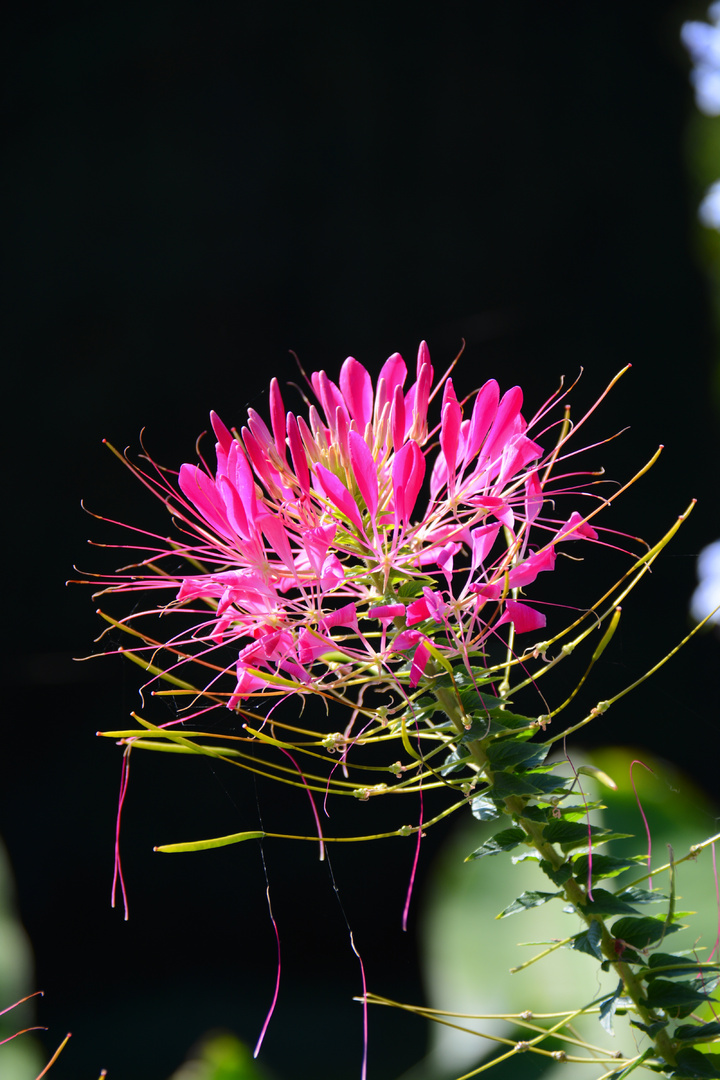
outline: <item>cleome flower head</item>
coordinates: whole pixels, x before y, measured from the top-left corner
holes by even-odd
[[[307,380],[315,400],[300,414],[287,410],[277,380],[271,381],[269,425],[252,407],[240,432],[233,434],[214,412],[215,466],[182,464],[174,484],[165,470],[132,470],[166,502],[179,529],[179,540],[152,536],[144,559],[102,583],[113,594],[163,590],[163,603],[116,623],[140,635],[152,671],[159,648],[174,656],[163,672],[179,679],[183,665],[199,660],[211,674],[205,690],[213,702],[239,709],[247,698],[291,692],[343,698],[361,682],[414,688],[426,673],[460,663],[469,671],[506,626],[514,636],[543,628],[545,614],[521,597],[540,575],[553,570],[560,546],[598,538],[588,521],[605,500],[584,516],[577,508],[564,519],[553,518],[555,496],[578,490],[589,474],[554,475],[573,430],[566,417],[541,427],[558,391],[528,424],[522,413],[523,395],[519,386],[502,391],[493,378],[463,402],[458,399],[449,371],[437,383],[426,343],[419,346],[413,381],[400,354],[389,356],[374,384],[369,372],[352,356],[343,363],[337,384],[321,370]],[[182,630],[162,642],[133,629],[141,616],[183,613]],[[441,390],[439,423],[431,424],[428,409]],[[187,573],[176,570],[179,555],[187,558]],[[548,451],[539,440],[550,432],[553,444]]]

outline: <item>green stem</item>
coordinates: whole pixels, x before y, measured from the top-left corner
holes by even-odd
[[[615,939],[602,918],[596,914],[583,911],[587,898],[586,891],[574,875],[564,885],[564,897],[574,908],[589,928],[596,921],[600,927],[602,952],[623,983],[626,993],[631,999],[642,1022],[649,1026],[656,1018],[644,1003],[647,990],[645,982],[634,973],[630,965],[618,958],[615,948]],[[542,858],[555,870],[566,864],[569,858],[543,837],[544,825],[524,817],[526,801],[518,796],[510,796],[504,800],[506,813],[523,829],[530,843]],[[467,720],[457,696],[448,688],[434,687],[433,692],[438,702],[460,735],[465,733]],[[675,1065],[675,1056],[672,1041],[666,1029],[662,1029],[654,1038],[655,1052],[670,1065]],[[479,769],[492,786],[493,778],[481,741],[475,740],[466,744]]]

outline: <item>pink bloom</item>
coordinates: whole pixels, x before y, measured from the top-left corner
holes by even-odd
[[[236,681],[226,700],[235,709],[249,694],[263,694],[273,687],[263,674],[295,684],[299,692],[345,693],[353,663],[413,686],[433,672],[433,650],[454,663],[465,663],[468,649],[476,656],[498,628],[511,622],[519,634],[543,628],[545,617],[516,597],[555,565],[555,543],[596,540],[598,534],[577,509],[564,522],[553,519],[550,495],[568,494],[562,478],[553,482],[551,469],[564,457],[555,446],[547,455],[522,417],[523,394],[518,386],[501,393],[496,380],[486,381],[468,408],[448,376],[433,389],[434,373],[426,343],[419,345],[414,382],[406,389],[408,370],[399,353],[388,357],[375,384],[366,368],[351,356],[342,364],[337,384],[321,370],[308,379],[316,400],[304,416],[287,411],[277,380],[271,380],[269,426],[253,408],[238,439],[214,412],[210,418],[215,438],[215,468],[182,464],[175,487],[159,469],[157,477],[134,470],[167,503],[182,531],[176,544],[154,537],[139,573],[122,573],[105,584],[114,592],[169,588],[174,598],[159,610],[186,614],[185,629],[167,641],[175,656],[173,671],[196,658],[215,671],[213,689],[229,670]],[[442,387],[439,422],[432,430],[428,417],[432,397]],[[419,514],[418,500],[429,471],[429,503]],[[347,663],[325,662],[330,653],[347,658]],[[148,634],[147,653],[154,655],[158,646]],[[189,559],[187,573],[176,568],[183,555]],[[401,653],[412,651],[409,672]]]

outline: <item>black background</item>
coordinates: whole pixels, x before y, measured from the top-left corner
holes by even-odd
[[[138,701],[136,672],[111,659],[78,665],[99,628],[87,590],[64,588],[74,564],[92,571],[102,556],[84,541],[109,535],[79,507],[138,524],[158,520],[159,511],[100,444],[136,445],[141,428],[154,457],[170,466],[191,459],[210,407],[238,425],[249,402],[266,415],[269,378],[294,378],[293,348],[308,370],[325,368],[333,378],[349,352],[374,372],[394,349],[412,365],[418,341],[427,338],[438,371],[467,343],[455,383],[466,392],[489,377],[523,385],[530,414],[558,383],[585,368],[576,401],[587,406],[618,369],[633,364],[589,433],[595,438],[631,429],[592,458],[624,481],[664,442],[666,449],[656,469],[613,509],[605,524],[655,540],[694,496],[699,507],[628,609],[588,701],[637,678],[685,633],[696,553],[720,532],[717,498],[717,418],[710,396],[713,349],[708,288],[693,253],[699,189],[686,172],[683,139],[693,104],[678,27],[698,6],[666,3],[555,4],[159,3],[16,5],[6,24],[4,356],[6,557],[6,704],[1,766],[0,825],[15,868],[20,913],[33,941],[48,1046],[75,1032],[53,1075],[166,1078],[205,1029],[224,1024],[252,1043],[273,992],[274,952],[260,852],[254,845],[175,859],[152,854],[155,843],[256,827],[258,817],[311,831],[302,799],[215,772],[203,762],[134,759],[123,837],[131,910],[129,924],[108,907],[120,758],[117,747],[94,739],[96,729],[122,727]],[[327,871],[312,848],[279,843],[264,848],[283,945],[283,987],[263,1057],[279,1075],[340,1078],[360,1073],[359,973]],[[681,765],[712,793],[717,774],[717,642],[710,636],[690,647],[650,684],[614,708],[584,740],[648,745]],[[333,851],[334,875],[373,990],[421,999],[414,926],[403,936],[398,927],[412,852],[393,843]],[[422,1054],[424,1032],[402,1017],[372,1013],[371,1078],[391,1080]],[[591,553],[572,587],[587,602],[606,556]],[[440,832],[428,836],[417,889],[441,840]],[[374,803],[361,820],[383,820]]]

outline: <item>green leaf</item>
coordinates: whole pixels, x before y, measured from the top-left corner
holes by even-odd
[[[465,753],[459,747],[448,755],[443,764],[438,771],[443,776],[461,770],[471,759],[471,755]]]
[[[600,1004],[599,1018],[601,1025],[608,1034],[614,1036],[613,1023],[613,1019],[621,997],[623,989],[623,981],[621,978],[615,991]]]
[[[676,1053],[676,1067],[669,1075],[678,1080],[720,1080],[720,1054],[704,1054],[692,1048],[683,1048]]]
[[[624,917],[617,920],[612,927],[612,933],[615,937],[624,941],[633,948],[642,950],[661,940],[663,936],[683,928],[676,923],[666,927],[664,921],[648,917]]]
[[[572,804],[561,807],[561,815],[563,820],[572,821],[587,821],[588,812],[598,809],[601,810],[607,809],[605,805],[598,801],[585,804]]]
[[[622,890],[617,894],[619,899],[622,899],[632,903],[643,904],[664,901],[668,899],[667,895],[662,893],[658,890],[653,890],[649,891],[634,887],[629,887]]]
[[[520,843],[526,839],[525,833],[519,827],[513,827],[501,831],[487,841],[472,853],[466,857],[465,861],[480,858],[487,856],[514,849]]]
[[[673,1038],[682,1041],[694,1042],[704,1039],[717,1038],[720,1034],[720,1023],[716,1021],[703,1024],[687,1024],[679,1026],[673,1033]]]
[[[711,1000],[710,995],[695,989],[687,983],[680,982],[669,979],[658,978],[649,983],[646,1000],[649,1007],[662,1009],[672,1016],[681,1018],[687,1015],[703,1002]]]
[[[600,924],[594,920],[587,929],[588,930],[577,935],[573,939],[573,949],[587,954],[601,961],[604,959],[602,951],[600,947],[600,942],[602,933]]]
[[[592,861],[592,878],[597,879],[616,876],[626,870],[634,868],[635,863],[630,860],[617,858],[607,855],[593,854]],[[586,853],[575,858],[573,862],[574,873],[578,879],[582,880],[587,878],[589,866],[589,857]]]
[[[536,729],[528,718],[497,709],[479,712],[474,708],[472,703],[462,701],[467,715],[471,717],[471,724],[462,737],[461,742],[466,743],[472,741],[483,740],[491,736],[500,737],[513,735],[513,741],[529,739],[536,734]]]
[[[636,914],[635,909],[629,904],[620,899],[617,895],[603,889],[593,889],[593,897],[591,901],[589,897],[582,906],[583,911],[588,913],[605,915],[624,914]]]
[[[525,891],[497,916],[496,919],[500,919],[521,911],[544,905],[545,903],[562,895],[561,893],[548,893],[536,891]]]
[[[523,809],[522,814],[522,818],[536,823],[544,824],[551,820],[553,812],[552,808],[548,806],[527,805]]]
[[[483,793],[473,798],[470,805],[472,814],[477,820],[484,821],[495,819],[499,817],[499,812],[494,802]]]
[[[658,1020],[651,1024],[644,1024],[638,1021],[631,1020],[630,1024],[638,1028],[652,1038],[661,1030],[666,1027],[669,1021]]]
[[[573,780],[570,778],[564,778],[553,775],[542,775],[538,770],[525,775],[532,776],[533,783],[541,790],[543,800],[554,795],[560,795],[573,785]]]
[[[549,746],[525,742],[517,742],[513,740],[502,740],[489,743],[486,747],[485,751],[492,768],[496,770],[502,770],[520,767],[531,768],[542,764],[549,750]]]
[[[589,836],[594,836],[605,834],[608,830],[600,826],[589,826],[585,823],[562,820],[555,820],[548,823],[543,832],[543,838],[552,843],[558,843],[566,851],[572,848],[587,843]]]
[[[497,801],[501,801],[511,796],[531,797],[542,793],[542,789],[529,780],[526,776],[503,771],[494,773],[492,789],[493,798]]]
[[[541,860],[539,865],[541,870],[546,874],[554,884],[561,886],[565,884],[572,875],[572,867],[567,863],[562,864],[559,868],[555,869],[549,861],[545,860]]]
[[[649,958],[647,969],[642,973],[642,977],[649,979],[656,977],[658,973],[655,969],[662,968],[672,968],[672,972],[665,972],[666,978],[676,978],[687,975],[699,975],[703,970],[701,962],[693,958],[687,958],[681,955],[656,952]],[[704,971],[717,971],[717,965],[705,967]]]

